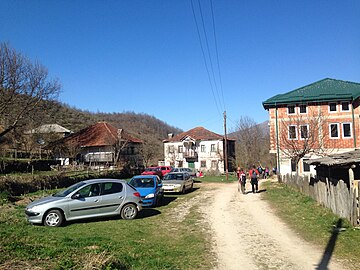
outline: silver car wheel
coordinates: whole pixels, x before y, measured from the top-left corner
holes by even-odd
[[[131,204],[128,204],[124,206],[121,211],[121,216],[122,218],[127,220],[134,219],[136,217],[137,213],[137,209],[135,205]]]
[[[53,210],[49,212],[45,215],[44,225],[53,227],[60,226],[63,220],[63,217],[61,212],[57,210]]]

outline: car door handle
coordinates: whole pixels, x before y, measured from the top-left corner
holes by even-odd
[[[119,196],[119,199],[123,199],[123,196]]]
[[[95,199],[94,202],[99,202],[99,200],[97,199]]]

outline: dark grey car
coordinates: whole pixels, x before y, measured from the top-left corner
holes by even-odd
[[[51,196],[37,200],[31,203],[25,208],[25,212],[28,222],[36,224],[43,224],[47,226],[60,226],[64,221],[68,221],[80,219],[107,216],[121,215],[122,219],[133,219],[142,208],[140,194],[124,180],[110,179],[93,179],[80,182],[73,185],[66,189]]]

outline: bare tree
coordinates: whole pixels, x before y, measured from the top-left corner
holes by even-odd
[[[282,154],[291,159],[296,165],[296,171],[298,171],[298,162],[308,154],[315,154],[322,157],[325,153],[329,154],[334,148],[334,141],[330,139],[327,126],[328,120],[319,110],[315,109],[311,110],[309,107],[307,114],[298,114],[290,115],[280,121],[279,134],[280,141],[279,144]]]
[[[151,165],[152,164],[157,164],[157,160],[161,159],[161,156],[163,156],[162,147],[164,146],[162,146],[160,141],[153,138],[146,138],[148,139],[144,140],[143,146],[140,153],[142,157],[144,162],[144,166],[147,167]]]
[[[60,91],[60,83],[56,80],[48,80],[48,70],[39,63],[31,63],[29,59],[17,52],[5,43],[1,43],[0,46],[0,139],[11,131],[25,123],[31,118],[31,114],[39,105],[42,100],[52,100],[57,98]]]
[[[259,125],[251,118],[247,116],[241,116],[239,120],[236,125],[235,131],[233,132],[231,136],[235,136],[237,140],[236,145],[236,159],[238,163],[238,166],[245,168],[253,164],[267,164],[271,163],[271,157],[269,153],[269,141],[268,134],[262,131]]]
[[[121,152],[122,152],[124,148],[128,146],[129,140],[124,136],[123,135],[123,129],[118,129],[117,135],[117,139],[114,145],[115,153],[115,158],[114,163],[116,164],[120,163]]]

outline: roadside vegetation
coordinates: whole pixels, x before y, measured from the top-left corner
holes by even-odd
[[[319,205],[315,200],[292,189],[284,184],[268,181],[261,184],[261,189],[267,189],[262,194],[263,198],[269,202],[275,210],[277,215],[287,223],[291,228],[302,236],[306,240],[320,246],[325,250],[331,253],[333,248],[333,253],[338,259],[343,260],[354,269],[360,269],[360,262],[357,255],[360,254],[360,229],[352,227],[347,221],[335,215],[329,210]]]
[[[202,192],[202,183],[213,182],[228,183],[236,181],[236,177],[230,174],[228,182],[225,176],[207,176],[199,178],[194,191],[184,195],[166,195],[164,205],[160,207],[144,209],[135,220],[128,221],[117,218],[94,219],[68,223],[64,227],[55,228],[29,225],[25,219],[24,209],[30,198],[35,199],[52,193],[57,190],[40,190],[36,192],[20,196],[20,201],[13,202],[7,201],[6,196],[0,197],[0,212],[0,269],[211,269],[216,263],[212,252],[208,226],[203,219],[196,204],[190,204],[189,210],[186,206]],[[348,223],[331,213],[331,211],[320,206],[312,199],[280,183],[260,180],[260,189],[267,190],[260,195],[270,203],[275,210],[277,215],[306,240],[315,244],[328,251],[334,250],[333,254],[337,259],[344,260],[346,264],[351,265],[350,269],[360,269],[360,264],[358,258],[360,251],[360,230],[352,227]]]

